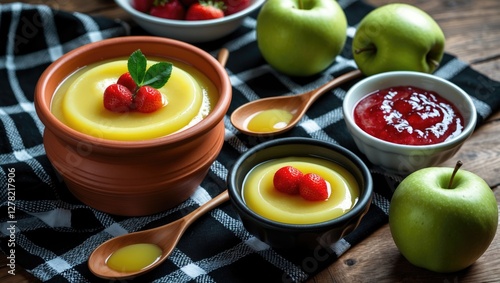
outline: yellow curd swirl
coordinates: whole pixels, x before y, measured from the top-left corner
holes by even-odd
[[[359,197],[359,186],[351,173],[338,164],[324,159],[312,157],[288,157],[268,161],[260,164],[255,167],[249,172],[244,181],[242,193],[245,202],[251,210],[264,217],[279,222],[293,224],[312,224],[327,221],[338,217],[349,211],[355,204]],[[310,173],[315,173],[323,177],[329,184],[331,188],[331,193],[329,198],[324,201],[309,201],[304,199],[299,195],[291,195],[280,192],[275,189],[273,183],[273,178],[276,171],[280,168],[285,166],[293,166],[301,171],[305,174]]]
[[[211,109],[216,91],[212,83],[195,69],[185,64],[175,63],[169,81],[159,90],[164,97],[165,105],[160,109],[152,113],[142,113],[135,111],[120,113],[113,112],[105,109],[103,105],[103,94],[107,86],[116,82],[120,75],[127,72],[127,60],[117,60],[85,67],[74,74],[61,85],[53,99],[51,110],[55,116],[68,126],[83,133],[100,138],[116,140],[140,140],[156,138],[174,133],[195,124],[208,115]],[[157,62],[148,60],[148,67]]]

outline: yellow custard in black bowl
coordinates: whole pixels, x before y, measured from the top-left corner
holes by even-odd
[[[291,138],[276,139],[262,143],[250,149],[237,159],[228,174],[227,183],[231,202],[246,229],[257,238],[275,248],[313,248],[319,245],[330,245],[355,229],[370,207],[373,190],[371,174],[363,161],[352,152],[341,146],[309,138]],[[273,176],[278,169],[290,165],[294,166],[305,174],[309,172],[320,174],[330,185],[332,191],[326,200],[316,201],[305,200],[300,196],[283,193],[273,188]]]
[[[290,157],[280,158],[261,163],[254,167],[248,174],[244,182],[242,192],[244,200],[248,207],[263,217],[280,222],[294,224],[309,224],[327,221],[340,216],[344,214],[354,206],[359,196],[359,186],[353,175],[340,165],[331,161],[320,158],[299,156],[297,157]],[[298,195],[291,195],[280,192],[274,188],[273,181],[273,177],[276,171],[285,166],[292,166],[304,173],[315,173],[324,178],[330,189],[330,195],[326,200],[320,201],[313,201],[307,200]]]

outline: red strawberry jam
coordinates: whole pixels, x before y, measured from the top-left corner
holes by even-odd
[[[356,106],[354,110],[354,119],[356,124],[367,133],[373,136],[386,141],[400,144],[413,145],[423,145],[434,144],[442,142],[452,138],[460,134],[464,126],[462,116],[454,105],[436,93],[415,87],[411,86],[397,86],[373,92],[362,99]]]

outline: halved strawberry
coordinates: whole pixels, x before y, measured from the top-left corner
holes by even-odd
[[[144,113],[150,113],[155,111],[159,109],[163,106],[163,99],[162,95],[159,90],[147,85],[145,86],[141,86],[138,90],[134,98],[134,108],[138,111]]]
[[[299,192],[302,197],[307,200],[314,201],[318,201],[325,200],[329,197],[329,193],[328,186],[326,182],[322,177],[317,174],[313,173],[306,173],[301,179],[299,186]]]
[[[185,16],[185,8],[179,0],[155,0],[153,5],[150,10],[150,15],[162,18],[177,20],[184,20]]]
[[[130,110],[130,106],[133,100],[133,95],[131,91],[126,87],[122,85],[118,84],[112,84],[106,88],[104,92],[103,101],[104,107],[109,110],[115,112],[126,112]]]
[[[126,87],[133,93],[136,91],[137,87],[137,85],[131,76],[129,72],[127,72],[123,74],[118,78],[117,83],[122,85]]]
[[[284,193],[291,194],[299,194],[299,187],[300,181],[303,175],[301,171],[296,168],[292,166],[286,166],[277,170],[274,175],[273,180],[273,184],[276,190]]]
[[[223,6],[224,8],[224,3],[221,1],[200,1],[199,3],[195,3],[190,6],[187,11],[186,16],[186,20],[207,20],[220,18],[224,17]]]

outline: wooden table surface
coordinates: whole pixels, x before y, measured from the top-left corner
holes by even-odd
[[[493,242],[483,256],[472,266],[460,272],[445,274],[434,273],[411,265],[398,251],[392,238],[387,224],[348,251],[329,267],[311,279],[308,283],[333,282],[500,282],[500,225]],[[496,0],[399,0],[414,5],[429,13],[441,26],[447,39],[446,51],[468,63],[476,70],[500,82],[500,1]],[[463,169],[474,172],[484,178],[494,191],[499,204],[500,202],[500,144],[497,140],[500,136],[500,112],[497,112],[469,139],[453,159],[442,165],[453,166],[457,159],[461,159],[464,163]],[[76,0],[70,1],[48,0],[34,0],[25,2],[50,5],[55,8],[111,17],[130,21],[129,17],[110,0]],[[26,272],[20,272],[17,276],[5,275],[7,272],[0,272],[0,281],[8,283],[39,282]],[[367,3],[377,6],[396,1],[380,0],[367,0]],[[0,271],[6,270],[4,257],[0,261]],[[17,0],[2,0],[2,3],[15,2]],[[500,87],[499,84],[490,87]]]

